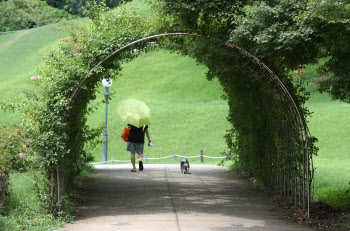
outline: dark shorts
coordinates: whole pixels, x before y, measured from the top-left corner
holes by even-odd
[[[142,143],[135,143],[127,142],[127,151],[130,151],[132,153],[143,154],[144,144]]]

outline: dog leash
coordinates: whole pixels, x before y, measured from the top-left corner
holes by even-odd
[[[168,154],[163,151],[159,149],[152,144],[153,145],[149,145],[149,146],[154,148],[160,152],[161,152],[167,155]]]

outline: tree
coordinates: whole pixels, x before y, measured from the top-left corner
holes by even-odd
[[[105,1],[97,0],[99,1],[89,0],[65,0],[65,3],[63,8],[68,12],[72,14],[77,14],[81,16],[85,16],[84,13],[84,7],[86,7],[88,5],[94,5],[104,2],[108,8],[114,8],[121,4],[124,1],[120,0],[109,0]]]
[[[320,57],[324,57],[328,59],[320,69],[320,73],[331,75],[330,78],[322,81],[319,89],[320,91],[329,93],[333,99],[337,99],[345,102],[350,103],[350,22],[350,0],[309,0],[306,10],[300,15],[299,20],[314,31],[318,38],[316,41],[319,50]]]
[[[66,3],[66,0],[46,0],[46,1],[48,4],[49,5],[56,8],[61,9],[63,9]]]
[[[301,65],[316,61],[318,51],[316,45],[316,41],[315,31],[311,28],[307,27],[301,22],[296,19],[305,6],[305,1],[298,0],[278,1],[269,0],[267,1],[255,2],[251,5],[245,6],[242,14],[236,16],[233,22],[233,26],[229,40],[249,50],[263,61],[268,64],[277,75],[281,77],[286,77],[291,70],[295,70]]]
[[[68,13],[61,10],[56,9],[47,5],[47,3],[42,1],[36,0],[9,0],[4,2],[0,2],[0,31],[15,30],[31,28],[57,22],[63,18],[68,17]]]

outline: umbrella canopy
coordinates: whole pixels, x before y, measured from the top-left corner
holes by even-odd
[[[123,100],[118,103],[117,110],[118,115],[119,115],[124,122],[132,125],[139,128],[146,125],[150,125],[152,116],[152,114],[150,110],[144,102],[134,99],[130,98],[130,99]]]

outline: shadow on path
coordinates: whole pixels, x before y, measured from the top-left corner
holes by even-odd
[[[87,191],[85,196],[86,202],[77,212],[76,223],[67,225],[60,231],[75,230],[127,230],[154,231],[158,230],[181,231],[196,231],[215,230],[219,231],[234,230],[313,230],[308,227],[295,224],[285,216],[282,210],[263,194],[253,189],[245,182],[233,175],[227,168],[208,165],[191,165],[190,174],[181,174],[179,165],[145,165],[145,170],[141,172],[130,172],[131,165],[98,165],[95,174],[88,176]]]

